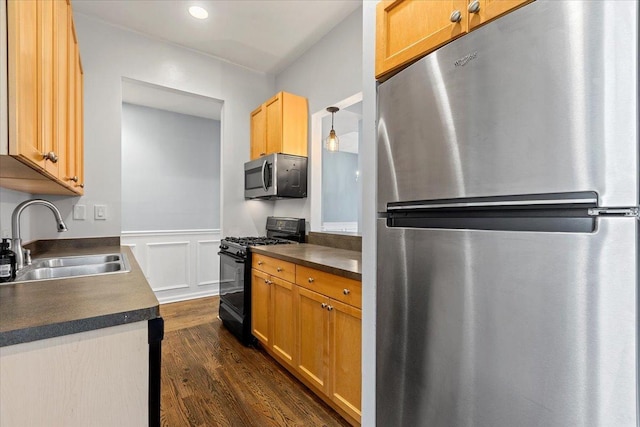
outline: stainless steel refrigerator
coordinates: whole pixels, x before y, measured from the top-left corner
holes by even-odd
[[[639,204],[638,95],[638,1],[550,1],[538,0],[462,37],[422,59],[378,86],[377,354],[376,417],[378,426],[545,426],[638,426],[638,208]]]

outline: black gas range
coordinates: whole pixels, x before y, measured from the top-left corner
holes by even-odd
[[[219,316],[225,326],[246,345],[254,344],[255,340],[251,333],[251,255],[250,246],[257,246],[287,244],[304,242],[305,236],[305,220],[296,218],[268,217],[266,225],[266,236],[254,237],[226,237],[220,241],[220,299]]]

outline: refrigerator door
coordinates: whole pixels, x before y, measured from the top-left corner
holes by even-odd
[[[438,427],[487,426],[496,427],[637,426],[637,304],[638,220],[631,218],[599,219],[595,233],[545,233],[497,231],[388,228],[384,219],[378,219],[377,338],[377,426],[429,426]]]
[[[385,211],[388,202],[493,196],[595,191],[599,196],[599,206],[622,207],[638,206],[638,1],[552,1],[538,0],[460,38],[429,55],[379,86],[378,155],[378,212]]]

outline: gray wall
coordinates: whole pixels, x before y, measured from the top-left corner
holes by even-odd
[[[362,90],[362,9],[358,8],[340,23],[323,38],[291,65],[277,76],[275,81],[277,90],[283,90],[308,98],[310,116],[316,112],[324,109]],[[310,215],[309,198],[298,200],[279,200],[274,203],[274,214],[278,216],[291,216],[305,218],[309,221]],[[322,172],[310,170],[310,174]]]
[[[358,183],[356,180],[356,172],[358,169],[358,155],[353,153],[341,152],[329,152],[323,149],[322,175],[323,180],[322,209],[322,222],[354,222],[358,220],[358,206],[359,202],[358,193]]]
[[[220,121],[212,120],[141,106],[122,103],[122,231],[179,230],[220,229]]]

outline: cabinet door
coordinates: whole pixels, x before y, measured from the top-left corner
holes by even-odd
[[[250,123],[251,127],[251,151],[250,155],[251,161],[267,154],[266,147],[266,110],[261,106],[251,113]]]
[[[272,349],[287,364],[294,366],[294,341],[295,337],[293,283],[288,282],[271,276],[271,316],[272,324],[270,337]]]
[[[361,310],[331,299],[328,307],[330,314],[330,345],[330,396],[333,401],[358,421],[361,417],[361,320],[362,316]]]
[[[76,42],[75,47],[75,90],[75,129],[74,150],[75,176],[78,179],[74,181],[75,191],[83,195],[84,183],[84,159],[83,118],[83,72],[78,44]]]
[[[281,93],[279,93],[265,103],[266,115],[266,151],[268,154],[273,153],[278,153],[282,152],[282,122],[283,124],[282,115],[282,100]]]
[[[329,357],[328,350],[328,312],[327,308],[329,299],[315,292],[296,286],[297,298],[297,326],[298,356],[297,369],[300,374],[324,393],[328,392],[327,382],[328,376],[328,361]]]
[[[282,91],[281,95],[282,101],[282,141],[281,152],[306,157],[308,154],[308,121],[309,119],[307,98]]]
[[[53,69],[53,77],[55,84],[53,88],[53,140],[54,150],[58,157],[58,171],[57,175],[62,183],[66,183],[65,178],[67,166],[67,129],[68,125],[67,120],[67,116],[69,107],[68,90],[68,67],[69,9],[66,0],[54,0],[54,27],[53,40],[54,46]]]
[[[266,346],[269,346],[269,314],[271,287],[271,282],[268,275],[252,268],[252,289],[251,293],[252,295],[251,314],[252,332],[255,337]]]
[[[425,0],[421,1],[405,0],[380,1],[377,6],[376,29],[376,79],[430,52],[465,33],[467,29],[467,1],[461,0]],[[461,20],[453,23],[451,16],[454,11],[459,11],[461,15]]]
[[[469,10],[469,30],[473,29],[498,17],[512,10],[530,2],[534,0],[477,0],[480,8],[475,12],[471,12],[471,6]],[[472,4],[475,0],[470,0],[469,3]]]
[[[39,110],[38,103],[40,95],[38,65],[39,58],[38,45],[38,0],[9,0],[7,4],[8,19],[9,91],[9,154],[16,156],[22,161],[38,168],[44,168],[43,152],[39,132]]]
[[[82,137],[78,134],[82,131],[82,124],[77,122],[82,120],[82,72],[79,61],[79,50],[75,28],[73,23],[71,10],[69,7],[69,18],[70,22],[68,52],[69,85],[68,90],[68,124],[67,128],[68,134],[66,156],[66,172],[63,179],[66,184],[76,192],[80,192],[83,178],[82,166],[81,162],[83,155]]]
[[[53,108],[54,100],[53,96],[54,84],[54,0],[40,0],[38,4],[38,41],[39,45],[38,78],[40,86],[38,103],[39,107],[39,126],[42,154],[45,159],[44,168],[51,176],[58,177],[58,161],[59,157],[58,142],[54,135],[54,119]]]

